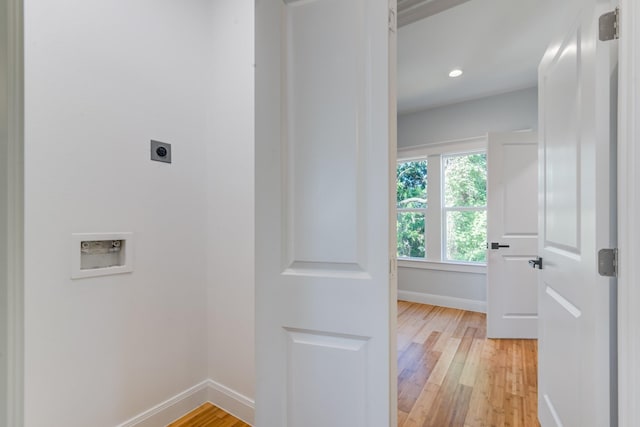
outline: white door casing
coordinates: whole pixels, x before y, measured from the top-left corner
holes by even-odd
[[[489,133],[487,139],[487,197],[487,239],[488,243],[487,256],[487,336],[491,338],[537,338],[537,276],[534,270],[529,266],[528,261],[536,256],[538,248],[538,221],[537,214],[538,192],[538,141],[536,132],[509,132],[507,133]],[[491,243],[507,246],[492,250]]]
[[[615,118],[617,65],[616,41],[604,42],[597,41],[598,16],[615,8],[611,1],[585,1],[582,13],[560,38],[551,44],[539,67],[540,172],[539,253],[543,260],[543,269],[539,271],[539,415],[541,426],[561,426],[602,427],[616,424],[616,405],[615,280],[598,275],[597,250],[615,245]]]
[[[395,268],[393,246],[390,181],[395,171],[391,117],[396,113],[390,101],[393,50],[395,46],[390,38],[388,0],[260,0],[256,2],[256,361],[257,365],[256,424],[261,427],[389,426],[396,423],[393,408],[396,398],[391,385],[396,361],[391,338],[395,325]]]
[[[619,81],[618,180],[618,218],[619,274],[618,283],[619,397],[619,426],[640,426],[640,382],[640,331],[638,327],[640,323],[640,286],[640,266],[637,261],[640,257],[640,187],[635,183],[640,182],[640,146],[640,80],[637,75],[640,68],[640,4],[635,0],[620,0]]]

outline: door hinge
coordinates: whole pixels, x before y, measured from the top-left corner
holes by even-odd
[[[599,21],[599,41],[607,41],[617,39],[619,38],[619,8],[617,8],[610,12],[604,14],[600,16]]]
[[[395,23],[397,22],[396,17],[396,12],[393,8],[389,8],[388,22],[389,30],[395,33],[397,24]]]
[[[618,251],[617,247],[612,249],[601,249],[598,253],[598,271],[601,276],[610,277],[617,277],[618,269]]]

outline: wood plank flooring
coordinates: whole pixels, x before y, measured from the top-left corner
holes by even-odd
[[[219,408],[210,403],[207,402],[188,414],[167,426],[168,427],[250,427],[249,425],[241,421]]]
[[[539,427],[537,417],[537,340],[491,340],[486,338],[486,319],[484,314],[434,306],[398,301],[398,427],[487,427],[491,426],[528,427]]]
[[[484,314],[434,306],[398,301],[398,427],[538,427],[537,412],[537,340],[486,340],[486,319]],[[248,427],[248,425],[211,404],[207,403],[173,423],[168,427]]]

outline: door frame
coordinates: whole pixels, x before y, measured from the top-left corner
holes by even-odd
[[[637,146],[640,141],[640,126],[635,125],[640,122],[640,83],[635,78],[640,70],[640,7],[635,0],[620,0],[619,82],[618,119],[618,237],[619,259],[618,284],[618,358],[619,426],[640,425],[640,409],[632,403],[640,401],[640,367],[635,363],[640,357],[640,332],[634,325],[640,325],[640,287],[640,271],[636,261],[640,253],[640,189],[633,184],[640,181],[640,174],[635,166],[640,165],[640,150]]]
[[[0,28],[7,28],[0,40],[7,53],[8,66],[6,75],[7,97],[6,119],[8,132],[5,182],[0,183],[6,186],[7,218],[6,262],[7,268],[6,274],[2,275],[0,285],[5,288],[7,299],[7,394],[7,425],[19,427],[24,425],[24,95],[23,0],[2,0],[7,12]]]

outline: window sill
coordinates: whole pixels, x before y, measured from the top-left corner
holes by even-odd
[[[481,274],[486,274],[486,264],[457,263],[453,262],[434,261],[417,259],[398,258],[397,266],[401,268],[408,268],[459,272]]]

